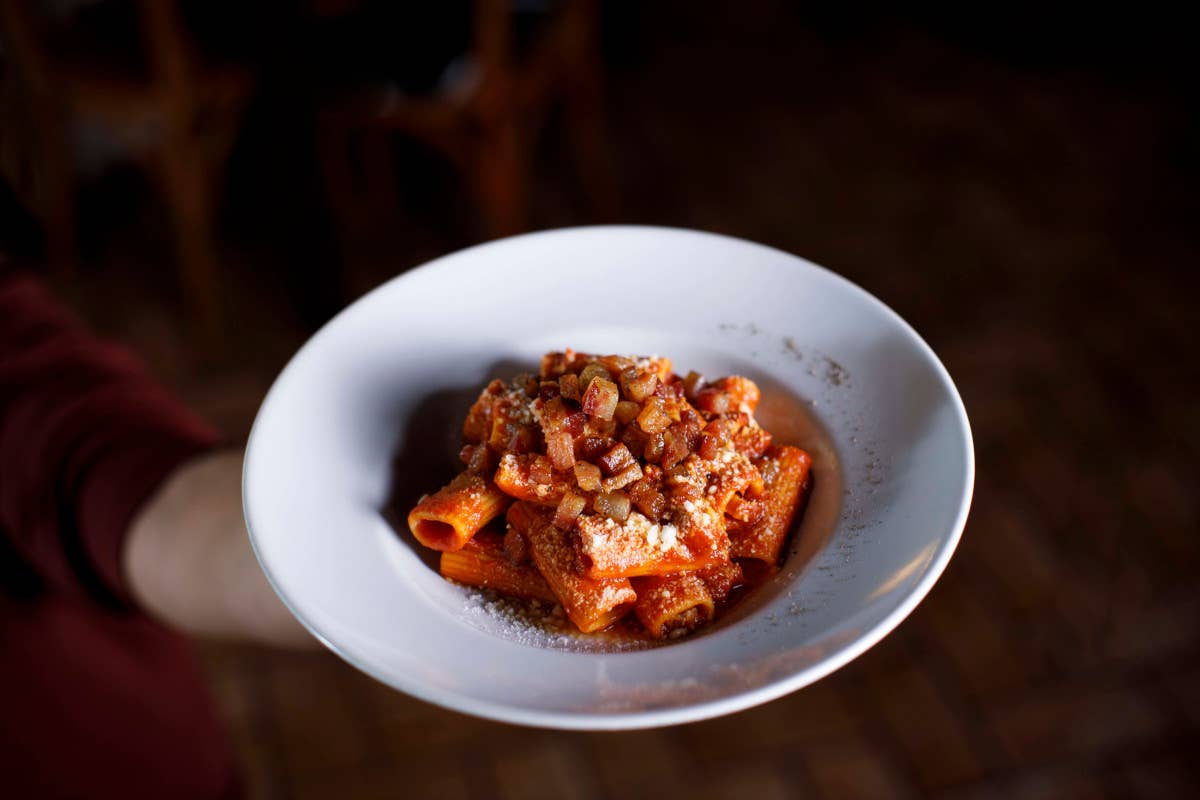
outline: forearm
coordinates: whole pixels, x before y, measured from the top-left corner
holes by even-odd
[[[90,600],[117,609],[130,603],[120,564],[125,540],[134,514],[178,466],[215,447],[220,436],[150,379],[129,351],[95,339],[35,281],[5,273],[0,263],[0,535],[11,558],[33,574],[44,591]]]
[[[135,599],[150,613],[176,628],[195,635],[244,639],[285,646],[312,646],[316,643],[283,605],[266,580],[252,551],[241,510],[241,451],[221,451],[197,458],[181,466],[165,481],[134,518],[125,545],[123,560],[126,580]]]
[[[137,605],[185,632],[240,637],[281,644],[312,642],[271,591],[252,554],[241,514],[239,453],[213,452],[220,436],[156,383],[127,351],[96,340],[63,310],[37,282],[4,273],[0,263],[0,532],[6,551],[22,562],[46,591],[85,598],[116,609]]]

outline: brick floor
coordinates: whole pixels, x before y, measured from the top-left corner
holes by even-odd
[[[205,663],[256,798],[347,798],[905,797],[974,798],[1185,797],[1200,794],[1200,614],[1198,486],[1200,361],[1194,354],[1198,256],[1194,183],[1171,159],[1194,133],[1176,96],[1080,70],[1041,73],[925,39],[897,34],[856,46],[808,34],[784,13],[776,23],[751,10],[728,30],[714,19],[682,26],[650,13],[651,41],[641,61],[610,75],[617,168],[629,220],[707,228],[763,241],[823,262],[880,296],[914,324],[944,359],[963,393],[976,436],[979,477],[971,520],[953,565],[914,616],[881,644],[833,677],[762,708],[679,728],[623,734],[569,734],[511,728],[445,712],[386,689],[328,655],[292,655],[224,644],[205,647]],[[86,308],[100,325],[134,343],[169,382],[234,436],[245,435],[264,390],[306,332],[272,288],[232,275],[234,311],[252,327],[236,357],[211,366],[190,357],[171,319],[144,290],[109,271]],[[469,243],[400,219],[391,249],[348,266],[369,285],[428,255]],[[537,228],[590,221],[546,197],[561,196],[551,162],[538,177]]]

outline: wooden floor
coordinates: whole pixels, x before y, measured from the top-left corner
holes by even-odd
[[[512,728],[446,712],[385,689],[327,654],[293,655],[240,646],[206,645],[204,659],[256,798],[341,798],[911,797],[972,798],[1184,797],[1200,790],[1200,606],[1197,462],[1200,446],[1195,159],[1189,176],[1179,165],[1196,138],[1175,96],[1085,71],[1036,74],[922,38],[896,34],[866,46],[844,47],[769,26],[729,30],[718,44],[685,32],[663,36],[610,77],[615,173],[624,198],[623,220],[709,229],[763,241],[828,265],[880,297],[909,320],[941,356],[962,392],[974,429],[979,475],[972,514],[959,552],[930,596],[893,635],[834,676],[764,707],[700,724],[626,734],[576,734]],[[231,279],[234,318],[247,327],[237,354],[210,364],[194,359],[154,291],[123,284],[120,271],[108,270],[88,304],[97,323],[133,343],[185,398],[236,436],[245,434],[265,388],[306,332],[271,283],[247,268]],[[388,252],[356,257],[361,290],[425,258],[470,242],[400,219]],[[587,222],[547,167],[537,191],[537,227]]]

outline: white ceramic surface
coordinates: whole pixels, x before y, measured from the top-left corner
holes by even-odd
[[[951,557],[965,524],[975,475],[969,422],[952,381],[932,351],[901,318],[857,286],[800,258],[760,245],[712,234],[650,227],[593,227],[544,232],[494,242],[437,259],[378,288],[342,312],[301,349],[275,382],[258,415],[247,447],[243,501],[253,544],[269,580],[293,612],[319,639],[353,665],[403,692],[463,712],[521,724],[578,729],[622,729],[671,724],[721,715],[768,701],[823,677],[871,647],[903,620],[929,590]],[[668,355],[679,368],[714,376],[735,372],[760,380],[766,398],[758,418],[782,440],[814,450],[816,490],[782,572],[709,632],[662,647],[634,652],[578,652],[536,639],[482,608],[476,595],[442,580],[405,530],[397,532],[384,513],[436,488],[453,471],[459,426],[468,404],[488,378],[533,366],[543,351],[568,347],[586,351]]]

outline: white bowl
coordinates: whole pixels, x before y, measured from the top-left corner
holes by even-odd
[[[781,696],[829,674],[878,642],[913,610],[947,565],[963,530],[974,485],[973,447],[966,413],[951,379],[932,351],[900,317],[859,287],[800,258],[757,244],[707,233],[647,227],[594,227],[543,232],[493,242],[441,258],[385,284],[344,310],[301,349],[277,379],[258,414],[247,447],[244,475],[245,516],[261,565],[281,598],[309,630],[349,663],[401,691],[458,711],[515,723],[570,729],[625,729],[680,723],[737,711]],[[811,449],[816,488],[782,571],[709,631],[662,647],[636,651],[581,651],[569,641],[534,634],[482,603],[478,594],[444,581],[402,524],[409,503],[453,473],[462,415],[486,379],[536,365],[542,352],[569,347],[584,351],[667,355],[681,371],[750,375],[764,388],[759,420],[782,441]]]

